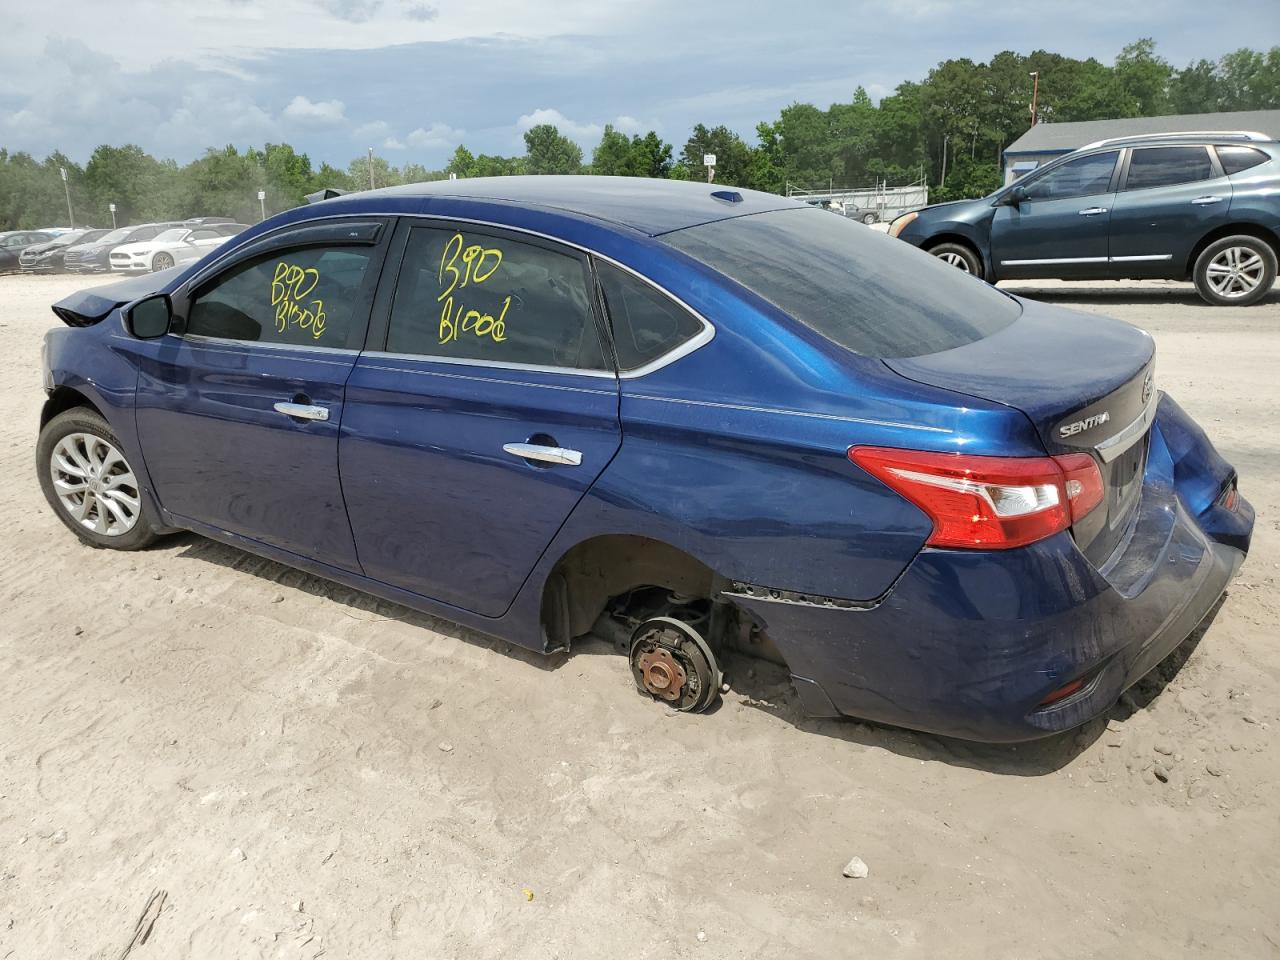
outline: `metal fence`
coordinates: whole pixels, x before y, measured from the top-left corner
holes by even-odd
[[[892,186],[883,181],[869,186],[840,186],[829,183],[826,188],[804,188],[788,182],[786,186],[786,196],[829,208],[834,211],[865,222],[889,221],[903,213],[919,209],[928,205],[928,186],[924,179],[911,184]]]

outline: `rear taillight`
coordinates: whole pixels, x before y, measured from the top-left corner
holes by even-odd
[[[1101,475],[1094,459],[1087,454],[1073,454],[1060,457],[1010,458],[855,446],[847,453],[850,459],[925,512],[935,526],[926,544],[941,547],[1007,549],[1038,541],[1071,527],[1102,501],[1103,489]]]

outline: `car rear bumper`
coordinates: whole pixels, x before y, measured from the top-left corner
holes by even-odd
[[[884,597],[865,609],[841,609],[760,599],[737,599],[761,621],[788,663],[807,711],[816,715],[847,715],[968,739],[996,742],[1034,739],[1074,727],[1108,710],[1125,690],[1172,652],[1213,609],[1247,553],[1254,520],[1250,504],[1236,494],[1228,508],[1222,497],[1234,488],[1235,475],[1176,404],[1164,397],[1152,434],[1141,502],[1131,528],[1114,555],[1100,569],[1091,565],[1067,532],[1021,549],[1003,551],[923,550]],[[1046,697],[1076,680],[1084,680],[1081,689],[1045,707]]]

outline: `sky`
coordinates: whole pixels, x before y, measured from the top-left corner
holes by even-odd
[[[1234,0],[1230,16],[1205,16],[1204,0],[1152,0],[1132,5],[1103,0],[1060,0],[1055,4],[978,0],[809,0],[804,4],[758,3],[747,0],[258,0],[132,0],[123,4],[86,0],[34,3],[0,0],[0,146],[43,157],[57,148],[82,163],[98,143],[136,143],[157,156],[186,162],[214,146],[287,142],[319,161],[343,166],[370,147],[392,163],[443,167],[460,142],[476,153],[522,154],[522,133],[536,123],[551,122],[582,145],[588,158],[606,122],[630,134],[654,129],[680,149],[694,123],[726,124],[750,140],[756,125],[792,102],[847,102],[860,84],[877,100],[904,80],[919,80],[942,59],[965,56],[981,61],[1002,50],[1046,50],[1110,62],[1126,43],[1147,35],[1176,67],[1246,46],[1260,49],[1280,44],[1280,1]]]

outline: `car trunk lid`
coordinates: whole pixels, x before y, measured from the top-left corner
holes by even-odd
[[[1103,503],[1072,529],[1077,541],[1091,561],[1102,564],[1122,539],[1138,504],[1145,465],[1147,435],[1155,408],[1154,343],[1147,333],[1120,321],[1024,301],[1024,313],[1016,322],[990,336],[958,348],[924,356],[884,360],[888,368],[909,379],[1014,407],[1029,417],[1048,453],[1091,452],[1099,464],[1106,493]]]

